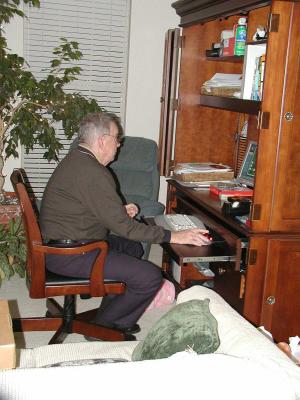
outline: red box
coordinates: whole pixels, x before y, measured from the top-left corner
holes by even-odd
[[[221,195],[230,196],[249,197],[253,196],[253,190],[245,187],[228,183],[219,183],[214,184],[210,184],[210,192],[214,194],[214,195],[223,196]]]
[[[235,39],[233,36],[232,38],[226,39],[223,40],[221,45],[222,51],[222,56],[232,56],[234,55]]]

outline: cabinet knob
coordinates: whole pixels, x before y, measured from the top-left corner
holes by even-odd
[[[292,121],[294,117],[293,113],[292,112],[289,112],[285,113],[284,117],[286,121]]]
[[[274,296],[270,296],[267,298],[267,302],[269,305],[273,305],[275,302],[275,297]]]

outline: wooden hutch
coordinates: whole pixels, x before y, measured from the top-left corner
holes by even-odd
[[[237,172],[247,142],[254,139],[258,144],[254,192],[250,216],[250,226],[243,225],[232,218],[222,214],[218,200],[211,199],[208,192],[186,188],[171,179],[168,184],[167,213],[177,212],[200,215],[203,220],[226,238],[229,246],[236,254],[235,261],[215,263],[215,290],[219,292],[249,320],[257,326],[262,325],[271,332],[278,342],[300,334],[300,187],[299,183],[300,159],[300,3],[293,1],[263,1],[245,0],[233,1],[181,0],[173,3],[173,7],[181,18],[179,29],[168,32],[166,40],[160,142],[162,175],[168,176],[170,167],[179,162],[214,162],[229,165]],[[201,85],[216,73],[243,73],[243,57],[206,57],[206,51],[215,42],[220,42],[221,31],[232,28],[241,16],[248,16],[247,45],[255,45],[252,38],[259,24],[267,29],[266,58],[262,101],[256,101],[216,96],[201,95]],[[183,275],[192,281],[204,279],[185,258],[177,257],[177,261],[182,267]],[[246,139],[240,135],[246,121],[248,125]],[[176,246],[171,246],[174,254],[178,252]],[[187,287],[186,282],[181,282],[181,288]]]

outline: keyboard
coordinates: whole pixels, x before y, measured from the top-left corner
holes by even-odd
[[[166,229],[174,231],[180,231],[195,228],[206,229],[206,228],[202,221],[196,217],[194,216],[190,216],[183,214],[167,214],[163,215],[159,215],[154,217],[155,224],[163,227]]]

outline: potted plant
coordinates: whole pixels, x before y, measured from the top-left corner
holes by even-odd
[[[0,285],[3,280],[8,279],[16,273],[21,277],[25,277],[26,249],[24,232],[21,217],[17,217],[16,219],[10,219],[8,224],[0,224]]]
[[[82,54],[78,48],[78,43],[62,38],[57,47],[53,49],[53,56],[42,80],[37,80],[23,58],[16,54],[9,52],[4,34],[4,24],[9,22],[15,15],[24,17],[23,11],[19,8],[20,0],[2,0],[0,4],[0,24],[1,28],[0,39],[0,210],[2,202],[4,208],[10,204],[10,197],[6,195],[3,189],[4,183],[3,168],[5,160],[10,156],[18,157],[17,149],[20,142],[27,153],[37,144],[45,149],[44,156],[47,160],[58,160],[59,150],[63,147],[55,133],[54,124],[61,123],[66,136],[69,140],[78,130],[79,123],[83,116],[89,112],[101,111],[101,108],[94,99],[87,98],[78,93],[71,93],[65,89],[71,81],[78,79],[81,68],[73,64],[82,58]],[[12,226],[4,227],[0,220],[0,227],[2,234],[8,229],[11,235],[18,234]],[[24,0],[23,2],[39,8],[40,0]],[[9,236],[7,236],[7,249],[13,249],[8,243]],[[18,219],[10,224],[18,225]],[[3,242],[5,238],[5,234],[0,245],[6,246]],[[12,268],[6,277],[16,269]],[[20,253],[18,258],[22,258]]]

